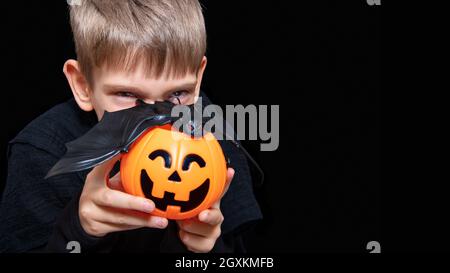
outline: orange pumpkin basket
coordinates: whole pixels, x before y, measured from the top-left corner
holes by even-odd
[[[135,141],[128,152],[122,156],[120,168],[123,187],[127,193],[151,199],[155,204],[155,209],[151,214],[172,219],[180,220],[194,217],[204,210],[209,208],[221,197],[226,183],[227,165],[221,146],[213,134],[209,133],[197,138],[175,130],[169,125],[151,127]]]

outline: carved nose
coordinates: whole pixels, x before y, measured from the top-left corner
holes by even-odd
[[[171,181],[180,182],[181,182],[181,179],[177,171],[175,170],[169,177],[168,179]]]

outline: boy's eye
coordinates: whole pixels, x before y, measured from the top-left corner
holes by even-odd
[[[132,94],[134,93],[127,92],[123,91],[125,92],[117,92],[116,95],[121,97],[125,97],[136,98],[136,95]]]
[[[176,96],[177,97],[182,95],[184,93],[182,92],[187,92],[185,91],[177,91],[173,93],[172,92],[172,96]]]
[[[171,94],[169,98],[172,101],[178,102],[178,100],[180,100],[188,94],[188,91],[184,90],[180,91],[176,91],[172,93]]]

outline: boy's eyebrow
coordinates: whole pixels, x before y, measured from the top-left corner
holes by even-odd
[[[125,85],[119,84],[104,84],[104,88],[109,90],[118,91],[130,91],[135,93],[138,95],[145,95],[146,92],[145,92],[139,88],[132,86]],[[197,83],[196,81],[192,81],[194,82],[185,83],[172,87],[163,93],[165,93],[183,90],[188,89],[192,89],[196,87]]]
[[[182,84],[181,84],[170,89],[169,91],[178,91],[186,89],[190,89],[194,88],[197,84],[197,81],[192,81],[194,82],[190,82]]]
[[[106,84],[102,86],[104,87],[103,88],[109,91],[130,91],[135,93],[138,95],[144,95],[145,93],[138,88],[131,86],[123,85],[117,84],[119,85],[113,84]]]

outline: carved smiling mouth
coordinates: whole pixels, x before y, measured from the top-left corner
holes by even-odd
[[[168,205],[172,206],[176,206],[180,207],[180,212],[184,212],[192,210],[199,206],[205,198],[209,190],[210,182],[209,178],[204,181],[200,186],[190,192],[188,201],[183,201],[175,200],[175,193],[165,191],[163,198],[159,198],[152,195],[153,186],[154,184],[148,175],[145,169],[142,169],[141,174],[141,187],[146,198],[150,199],[154,202],[157,209],[165,211]]]

